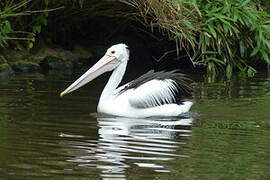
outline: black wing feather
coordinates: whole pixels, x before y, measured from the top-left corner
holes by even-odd
[[[190,95],[191,93],[191,88],[189,85],[189,84],[192,80],[189,78],[184,74],[176,70],[170,71],[164,71],[154,72],[154,70],[151,70],[146,73],[138,78],[130,82],[119,92],[120,94],[125,91],[129,89],[135,89],[143,84],[147,82],[155,79],[160,80],[170,79],[174,81],[176,86],[178,89],[178,93],[177,97],[185,95]]]

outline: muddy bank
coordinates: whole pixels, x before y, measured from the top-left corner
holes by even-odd
[[[99,56],[101,56],[100,49],[105,49],[106,47],[95,46],[89,47],[84,47],[80,45],[76,45],[73,49],[68,50],[61,47],[47,45],[43,45],[30,51],[28,50],[12,50],[8,49],[0,51],[0,76],[10,76],[19,73],[38,72],[36,71],[45,72],[51,70],[68,70],[82,67],[94,63],[94,59]]]

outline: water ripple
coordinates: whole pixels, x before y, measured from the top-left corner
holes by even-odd
[[[176,157],[189,157],[186,155],[179,153],[181,146],[186,144],[187,142],[178,138],[182,136],[190,136],[192,119],[190,118],[175,119],[171,120],[167,119],[160,120],[156,119],[135,119],[120,117],[104,117],[102,118],[97,118],[98,128],[98,134],[99,134],[97,143],[91,143],[87,140],[83,141],[73,141],[68,144],[75,149],[80,150],[80,153],[76,152],[76,155],[66,161],[77,163],[81,167],[97,168],[102,171],[100,177],[108,179],[118,178],[126,179],[125,172],[129,167],[149,168],[156,172],[170,172],[162,162],[172,160]]]

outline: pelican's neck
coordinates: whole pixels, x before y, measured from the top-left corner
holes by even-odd
[[[99,104],[103,102],[112,98],[114,93],[116,89],[120,83],[124,75],[126,69],[127,63],[127,61],[124,61],[113,71],[101,95],[99,102]]]

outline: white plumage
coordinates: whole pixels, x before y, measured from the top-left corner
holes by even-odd
[[[129,99],[130,104],[135,107],[142,108],[152,107],[159,106],[165,103],[166,104],[170,104],[176,101],[175,97],[176,91],[177,93],[177,88],[172,80],[168,79],[164,80],[152,80],[143,84],[139,87],[133,90],[132,95]]]
[[[105,72],[113,70],[112,74],[101,95],[98,106],[97,111],[101,113],[109,114],[119,116],[141,118],[153,116],[177,116],[188,111],[191,107],[193,103],[190,101],[180,102],[182,103],[177,102],[177,97],[180,93],[190,91],[187,81],[190,80],[184,75],[175,71],[167,72],[156,72],[150,71],[137,79],[118,88],[117,88],[121,81],[125,72],[128,60],[129,60],[129,50],[125,44],[117,44],[108,49],[105,55],[91,68],[65,90],[60,94],[62,96],[75,90],[92,80],[101,74]]]

